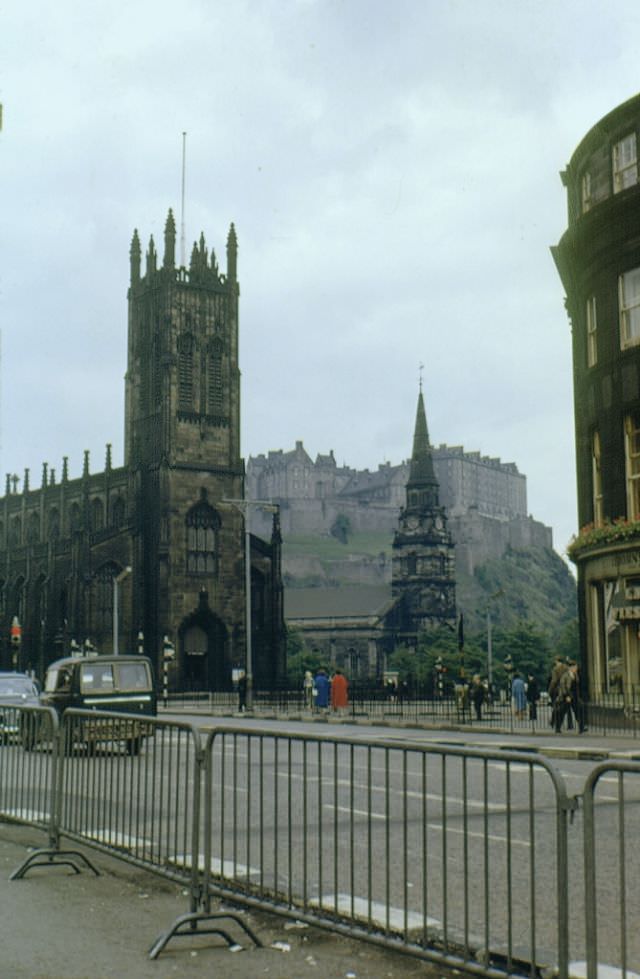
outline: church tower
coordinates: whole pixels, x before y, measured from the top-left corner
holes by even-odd
[[[447,524],[446,510],[439,503],[439,486],[435,474],[421,384],[418,401],[409,477],[406,487],[406,506],[401,510],[397,530],[394,536],[392,558],[392,597],[399,599],[396,636],[399,641],[414,644],[420,630],[441,624],[455,625],[456,618],[454,546]]]
[[[243,665],[246,637],[244,582],[244,526],[241,512],[226,501],[244,498],[244,464],[240,454],[240,376],[238,360],[238,323],[237,238],[232,224],[226,241],[226,273],[220,270],[213,248],[209,253],[203,234],[193,247],[189,267],[175,267],[176,225],[170,210],[165,224],[163,257],[160,261],[153,238],[149,241],[143,272],[139,234],[134,232],[130,253],[128,364],[125,385],[125,466],[129,472],[134,540],[132,560],[134,609],[139,609],[146,648],[161,649],[165,635],[176,648],[175,672],[185,683],[216,690],[229,685],[233,669]],[[268,597],[275,594],[268,548],[252,549],[251,570],[254,615],[264,616],[253,628],[264,639],[265,653],[276,646],[281,610]],[[260,649],[256,648],[254,674],[259,685],[271,681],[281,664],[261,670]]]

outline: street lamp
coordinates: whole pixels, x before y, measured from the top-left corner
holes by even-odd
[[[269,501],[223,499],[222,502],[236,507],[243,515],[245,535],[245,593],[246,643],[246,662],[245,666],[246,682],[246,710],[250,712],[253,708],[253,667],[252,644],[251,571],[250,522],[251,507],[262,509],[266,512],[277,513],[279,508],[277,504],[273,504]]]
[[[118,644],[119,614],[119,608],[118,604],[119,596],[119,584],[130,574],[132,570],[130,566],[126,566],[119,574],[113,577],[113,655],[119,655]]]

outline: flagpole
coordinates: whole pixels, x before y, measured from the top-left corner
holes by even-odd
[[[186,267],[185,231],[185,186],[186,164],[186,131],[182,132],[182,170],[181,193],[181,214],[180,253],[181,267]]]

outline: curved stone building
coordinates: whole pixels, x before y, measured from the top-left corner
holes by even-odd
[[[640,176],[638,166],[638,149],[640,138],[640,95],[607,114],[581,141],[562,176],[568,197],[568,228],[552,252],[566,292],[566,304],[572,328],[579,531],[568,549],[578,571],[580,626],[584,665],[591,695],[603,693],[631,696],[640,683],[640,263]]]

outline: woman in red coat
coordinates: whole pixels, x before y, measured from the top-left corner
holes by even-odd
[[[331,686],[331,700],[332,708],[337,711],[348,707],[348,682],[346,678],[340,670],[336,670],[335,674],[332,679]]]

